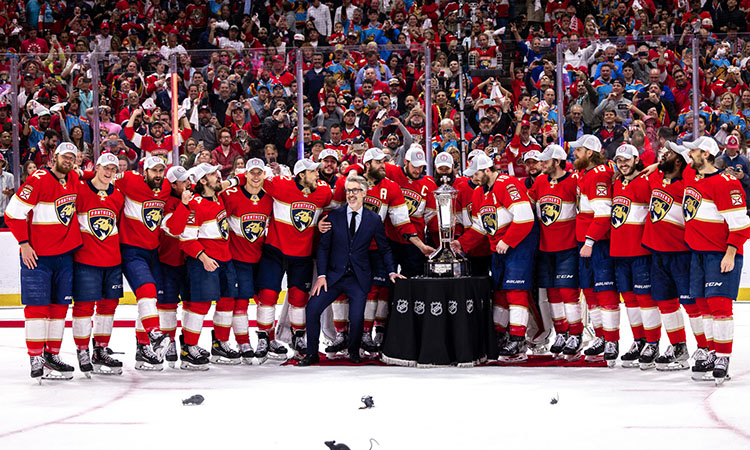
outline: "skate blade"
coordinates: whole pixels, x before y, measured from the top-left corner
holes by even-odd
[[[215,364],[224,365],[238,365],[242,363],[241,358],[232,359],[228,358],[222,356],[212,355],[209,359],[211,363]]]
[[[379,358],[380,354],[380,352],[369,352],[364,350],[360,350],[360,355],[363,360],[375,360]]]
[[[498,358],[498,362],[507,364],[510,363],[514,363],[525,362],[528,360],[528,356],[525,354],[521,355],[505,356],[499,356]]]
[[[530,349],[532,355],[546,355],[550,353],[546,347],[540,347],[536,348],[536,347]]]
[[[677,371],[689,369],[690,367],[689,363],[686,361],[684,362],[674,362],[665,364],[661,364],[657,363],[656,368],[657,371]]]
[[[163,370],[163,364],[152,364],[142,361],[136,361],[134,367],[136,370],[149,371],[154,371],[154,372]]]
[[[255,357],[242,357],[241,359],[241,363],[245,365],[253,365]]]
[[[604,360],[603,355],[599,354],[601,355],[585,355],[585,361],[588,362],[594,363],[596,362],[600,362]]]
[[[82,371],[82,372],[87,379],[91,379],[91,371]]]
[[[616,359],[611,359],[613,360],[605,360],[607,364],[608,368],[615,368],[617,363]]]
[[[169,367],[171,368],[175,368],[176,364],[176,360],[172,361],[167,361]]]
[[[111,376],[116,375],[122,375],[123,371],[122,372],[122,367],[112,367],[101,365],[96,365],[95,363],[93,373],[99,375]]]
[[[639,363],[639,366],[640,370],[645,371],[653,369],[656,367],[656,364],[652,362],[650,363]]]
[[[714,378],[715,385],[718,386],[722,385],[725,381],[727,381],[731,380],[731,377],[728,373],[725,377],[721,378]]]
[[[43,376],[40,378],[47,380],[71,380],[73,377],[73,372],[61,372],[49,369],[50,368],[45,367]]]
[[[639,362],[636,360],[632,361],[621,361],[623,369],[624,368],[639,368]]]
[[[715,379],[712,374],[711,372],[692,372],[691,377],[691,379],[697,382],[708,382],[715,381]]]
[[[576,361],[578,361],[581,357],[581,353],[580,351],[576,353],[571,355],[564,355],[563,353],[563,359],[564,359],[569,362]]]
[[[208,364],[192,364],[186,361],[182,361],[180,367],[180,369],[184,370],[195,371],[205,371],[209,370]]]
[[[329,360],[338,360],[345,359],[349,357],[349,355],[348,351],[337,351],[335,352],[326,352],[326,358]]]

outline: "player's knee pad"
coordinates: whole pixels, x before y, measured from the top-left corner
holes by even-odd
[[[67,314],[68,305],[59,305],[53,304],[49,306],[49,319],[65,319]]]
[[[287,294],[288,296],[289,305],[299,308],[303,308],[306,306],[309,296],[309,294],[295,287],[290,287]]]
[[[234,298],[230,297],[221,297],[216,303],[216,311],[233,311],[234,309],[235,302]]]
[[[499,290],[493,292],[493,306],[502,308],[506,309],[508,308],[507,291]]]
[[[24,309],[24,317],[27,319],[45,319],[49,317],[49,305],[27,305]]]
[[[733,312],[732,309],[732,299],[725,297],[707,297],[707,303],[711,313],[714,319],[720,319],[732,317]]]
[[[246,315],[248,310],[249,304],[249,300],[247,299],[238,299],[234,301],[234,305],[233,314],[236,315],[241,315],[245,314]]]
[[[255,298],[256,304],[264,306],[275,306],[277,302],[279,293],[275,291],[268,289],[261,289],[258,293]]]
[[[81,318],[90,317],[94,315],[94,310],[95,302],[76,302],[73,306],[72,314],[74,318]]]
[[[525,290],[517,290],[507,290],[506,293],[507,304],[514,306],[519,306],[523,307],[528,308],[529,304],[529,298],[530,292]]]
[[[143,285],[135,290],[135,294],[137,299],[148,298],[152,298],[157,299],[157,293],[156,286],[152,283],[148,283]]]
[[[622,292],[624,293],[620,293],[624,301],[626,307],[629,308],[638,308],[639,306],[638,301],[636,295],[632,292]]]

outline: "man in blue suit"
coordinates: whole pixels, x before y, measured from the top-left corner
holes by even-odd
[[[367,181],[362,177],[350,172],[345,185],[347,205],[332,211],[325,220],[331,222],[331,230],[323,235],[318,246],[317,259],[318,277],[313,287],[312,295],[306,307],[307,329],[307,355],[299,363],[300,367],[319,363],[318,352],[321,314],[340,294],[345,293],[349,300],[349,327],[350,333],[348,347],[351,362],[361,363],[360,348],[367,294],[370,290],[372,282],[372,274],[368,250],[374,238],[382,255],[391,280],[404,277],[396,273],[390,246],[386,238],[383,222],[377,214],[362,206],[368,188]]]

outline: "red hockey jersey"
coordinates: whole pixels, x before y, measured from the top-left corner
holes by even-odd
[[[39,256],[49,256],[65,254],[81,246],[82,240],[79,225],[75,223],[77,194],[79,178],[75,172],[70,172],[64,180],[59,180],[48,168],[35,171],[8,203],[5,212],[6,222],[19,244],[28,242]]]
[[[472,225],[472,204],[474,191],[477,187],[469,178],[461,177],[455,181],[454,186],[459,192],[458,194],[459,202],[462,208],[461,214],[461,218],[464,228],[464,234]],[[466,255],[470,257],[478,257],[489,256],[491,253],[489,246],[489,242],[486,236],[484,238],[485,242],[479,244],[470,250],[466,251]]]
[[[704,251],[725,252],[728,245],[736,246],[738,254],[742,254],[744,244],[750,235],[750,219],[747,215],[745,193],[738,179],[732,176],[719,171],[709,175],[696,174],[685,178],[685,187],[683,203],[683,212],[685,220],[685,240],[689,248],[695,251]]]
[[[165,178],[160,189],[155,191],[151,189],[145,181],[144,176],[134,171],[128,171],[123,173],[121,177],[116,180],[115,185],[123,193],[125,200],[122,218],[120,224],[121,244],[148,249],[154,249],[159,246],[160,234],[160,229],[164,208],[171,193],[171,187],[169,181]]]
[[[143,135],[138,133],[131,127],[124,127],[124,135],[137,147],[143,150],[142,158],[153,156],[159,156],[169,165],[173,164],[172,158],[173,144],[173,139],[171,134],[166,134],[158,141],[149,135]],[[187,128],[179,132],[178,139],[178,145],[180,145],[188,139],[192,133],[192,129]]]
[[[400,187],[406,203],[410,219],[419,238],[423,241],[425,240],[425,215],[434,214],[434,207],[428,211],[428,199],[433,197],[433,192],[437,187],[433,179],[428,176],[424,176],[417,180],[413,180],[407,176],[402,168],[387,162],[386,167],[386,176]],[[386,226],[386,233],[388,238],[396,242],[403,243],[408,243],[396,228],[391,226]],[[434,205],[434,198],[430,203]]]
[[[649,213],[643,234],[642,246],[652,251],[667,252],[684,252],[689,250],[684,240],[685,224],[682,210],[683,206],[684,184],[683,178],[665,179],[662,171],[657,171],[648,176],[651,193],[649,205]],[[683,173],[683,177],[694,174],[693,168],[687,167]]]
[[[197,258],[200,253],[204,252],[210,257],[218,261],[226,262],[231,260],[231,254],[229,248],[229,227],[223,202],[219,196],[215,201],[211,198],[194,195],[188,205],[190,209],[190,215],[184,230],[180,237],[180,245],[183,251],[190,257]]]
[[[121,261],[119,233],[117,224],[124,204],[124,195],[112,184],[107,191],[100,191],[89,181],[79,181],[77,204],[77,219],[82,235],[83,246],[74,253],[74,260],[80,263],[98,267],[111,267],[119,265]]]
[[[159,255],[159,259],[161,263],[176,267],[185,264],[185,255],[181,248],[179,237],[185,229],[190,213],[190,209],[182,203],[181,198],[171,194],[167,200],[164,210],[164,218],[160,226],[159,247],[158,251]]]
[[[614,184],[611,212],[610,257],[632,257],[650,254],[641,244],[648,213],[648,204],[650,197],[650,188],[647,176],[640,175],[629,181],[619,176]]]
[[[528,192],[529,197],[535,204],[540,227],[540,250],[546,252],[556,252],[577,247],[576,236],[576,217],[577,179],[574,175],[566,172],[561,178],[550,180],[548,175],[539,175],[536,179],[534,184]]]
[[[273,208],[273,198],[262,190],[257,196],[253,196],[241,186],[237,186],[222,192],[221,196],[225,206],[229,221],[230,235],[229,245],[232,259],[248,263],[255,263],[259,261],[262,253],[262,247],[266,238],[266,230],[268,226]]]
[[[590,238],[596,241],[609,239],[612,202],[611,197],[613,170],[608,165],[600,165],[576,174],[578,183],[577,189],[578,197],[578,213],[576,217],[576,238],[578,242],[585,242],[586,238]]]
[[[527,144],[522,143],[520,137],[516,134],[512,139],[505,150],[505,154],[508,164],[508,170],[509,174],[522,180],[528,176],[524,162],[524,155],[531,150],[542,151],[541,146],[532,137]]]

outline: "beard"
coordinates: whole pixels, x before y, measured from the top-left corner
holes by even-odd
[[[701,159],[697,161],[695,160],[692,161],[691,164],[690,164],[693,169],[697,171],[701,170],[705,165],[705,160]]]
[[[588,167],[590,162],[587,156],[582,156],[584,157],[575,160],[574,163],[574,167],[576,171],[580,171],[584,170]]]
[[[72,164],[68,166],[69,165],[65,165],[65,163],[59,161],[55,161],[55,170],[65,175],[67,175],[72,169]]]
[[[163,177],[159,177],[149,178],[147,175],[146,180],[146,182],[150,189],[157,189],[161,188],[163,181]]]
[[[375,169],[372,167],[370,167],[367,172],[368,179],[369,178],[373,180],[377,183],[384,179],[386,175],[385,171],[386,170],[382,168],[380,169]]]
[[[670,173],[674,170],[676,165],[674,159],[669,159],[671,160],[664,160],[660,163],[658,165],[658,170],[659,170],[665,174]]]
[[[488,185],[489,181],[489,176],[486,172],[482,172],[478,181],[478,185],[480,186],[484,186]]]

